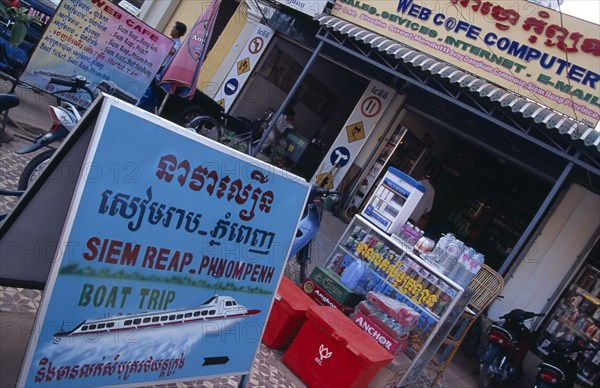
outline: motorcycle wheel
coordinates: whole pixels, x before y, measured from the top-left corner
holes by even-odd
[[[216,141],[220,141],[222,137],[221,130],[218,121],[211,117],[205,116],[197,116],[185,127],[192,130],[198,134],[206,137]]]
[[[487,365],[483,364],[480,368],[478,382],[478,387],[481,388],[486,388],[490,387],[494,377],[494,373],[491,367],[491,365]],[[494,363],[498,362],[494,359]]]
[[[296,258],[299,265],[299,278],[300,284],[304,283],[305,279],[306,281],[307,273],[308,262],[309,260],[308,253],[310,249],[310,242],[309,244],[298,251],[297,256]]]
[[[53,155],[56,150],[50,149],[52,150],[47,150],[35,156],[25,167],[21,174],[18,184],[18,190],[24,191],[35,181],[46,167]]]
[[[200,108],[191,106],[187,108],[176,118],[175,122],[180,125],[186,128],[190,126],[189,125],[195,118],[206,115]]]

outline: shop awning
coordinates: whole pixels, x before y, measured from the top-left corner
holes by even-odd
[[[393,40],[328,14],[322,14],[314,17],[321,25],[359,41],[369,45],[382,53],[446,79],[462,87],[500,104],[504,107],[510,107],[513,112],[520,113],[523,117],[532,119],[537,123],[542,123],[549,129],[555,129],[561,134],[570,135],[573,140],[581,140],[586,146],[595,147],[600,151],[600,132],[563,115],[551,109],[523,97],[464,71],[455,66]]]

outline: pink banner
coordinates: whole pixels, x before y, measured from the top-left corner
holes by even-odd
[[[182,45],[175,55],[170,65],[166,70],[160,84],[163,89],[171,94],[177,94],[185,98],[191,99],[195,92],[199,71],[207,52],[208,44],[216,18],[218,11],[220,0],[214,0],[207,4],[206,8],[190,32],[185,39]]]

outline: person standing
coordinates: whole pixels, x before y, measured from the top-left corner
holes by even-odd
[[[423,175],[419,181],[419,183],[423,185],[425,189],[425,192],[417,204],[410,217],[416,225],[422,228],[425,226],[426,222],[425,220],[421,220],[424,216],[428,215],[432,209],[435,195],[435,191],[433,186],[430,181],[430,175]]]
[[[271,131],[268,135],[264,142],[261,152],[266,153],[271,152],[273,146],[277,146],[281,148],[286,148],[287,143],[284,137],[285,132],[294,128],[294,124],[293,120],[295,116],[295,112],[293,108],[287,106],[286,108],[277,120]]]
[[[175,55],[181,46],[182,42],[181,39],[187,30],[187,26],[182,22],[176,20],[170,32],[170,35],[174,45],[162,65],[143,97],[140,100],[137,105],[139,107],[150,112],[155,113],[158,106],[158,94],[160,82],[166,70],[172,62]]]

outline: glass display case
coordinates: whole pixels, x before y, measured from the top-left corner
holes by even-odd
[[[358,259],[368,267],[368,276],[364,276],[359,288],[368,291],[380,292],[407,305],[419,313],[418,325],[410,334],[406,348],[400,356],[405,359],[391,383],[398,387],[415,383],[463,311],[472,294],[470,290],[466,291],[430,264],[421,259],[418,254],[401,242],[385,233],[362,216],[357,215],[351,221],[326,263],[327,268],[340,275]]]
[[[584,265],[555,307],[541,328],[536,347],[537,352],[546,356],[548,346],[555,341],[564,340],[570,341],[577,339],[590,343],[595,343],[597,347],[600,342],[600,270],[590,265]],[[600,346],[597,351],[589,351],[577,356],[578,383],[582,386],[597,386],[600,382]]]

